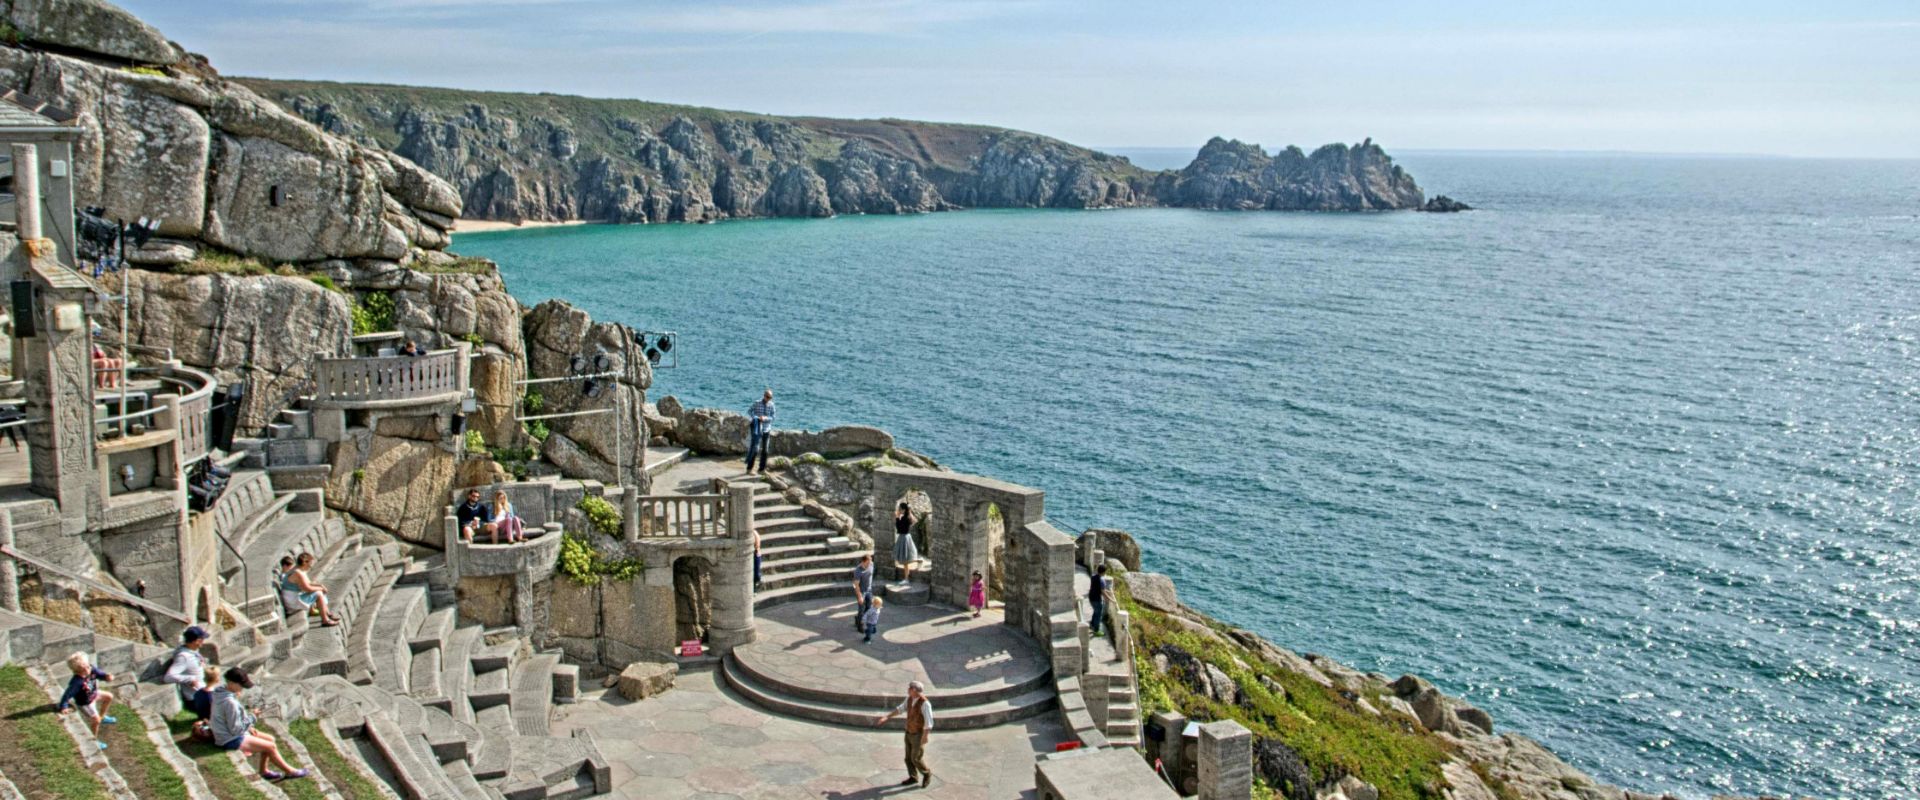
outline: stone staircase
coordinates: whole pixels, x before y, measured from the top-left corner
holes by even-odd
[[[860,691],[854,683],[847,690],[827,689],[781,680],[755,667],[752,658],[743,658],[732,654],[721,663],[722,676],[728,686],[759,706],[775,712],[827,723],[870,728],[876,716],[897,706],[905,697],[872,690]],[[1050,670],[1040,669],[1018,681],[983,689],[948,691],[935,687],[927,694],[937,712],[939,729],[952,731],[992,727],[1043,713],[1058,705]],[[901,730],[904,718],[896,718],[888,727]]]
[[[1086,695],[1086,707],[1112,746],[1139,747],[1142,743],[1142,720],[1137,697],[1137,683],[1132,664],[1120,656],[1109,633],[1088,638],[1086,672],[1080,678],[1080,684]],[[1083,599],[1091,586],[1091,577],[1083,569],[1075,573],[1076,601],[1082,615],[1090,613],[1090,605]]]
[[[755,597],[755,608],[760,609],[797,601],[844,596],[850,593],[851,572],[864,553],[856,543],[829,529],[760,476],[734,479],[734,484],[754,487],[755,528],[760,537],[762,560],[762,581]]]

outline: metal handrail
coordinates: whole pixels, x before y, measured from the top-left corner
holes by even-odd
[[[252,596],[252,592],[256,589],[251,582],[250,569],[243,556],[218,530],[212,530],[213,535],[241,565],[243,576],[243,585],[248,588],[243,590],[240,611],[247,614],[247,607]],[[214,527],[209,525],[210,530]]]
[[[0,546],[0,554],[83,585],[90,591],[101,593],[114,599],[187,624],[192,624],[193,620],[185,614],[162,606],[144,598],[98,582],[92,579],[19,552],[10,547]]]

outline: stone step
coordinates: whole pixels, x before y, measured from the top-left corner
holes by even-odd
[[[521,650],[521,643],[516,639],[505,639],[493,644],[479,644],[474,647],[471,655],[473,672],[477,675],[484,672],[496,670],[504,670],[512,668]],[[488,638],[499,638],[491,636],[495,631],[488,631]]]
[[[407,691],[416,698],[433,699],[445,697],[442,687],[443,664],[442,666],[442,649],[435,647],[413,653],[409,665],[409,675],[407,683]]]
[[[281,557],[309,552],[316,553],[316,567],[324,568],[327,564],[318,558],[337,543],[336,530],[326,524],[323,512],[283,512],[240,551],[247,569],[227,571],[223,596],[250,617],[263,618],[280,611],[277,588],[272,581]],[[283,502],[292,502],[289,494]]]
[[[726,660],[738,671],[763,689],[791,699],[824,703],[855,708],[892,708],[904,699],[903,695],[865,691],[844,691],[805,686],[781,679],[755,666],[749,649],[744,658],[741,651],[730,655]],[[1033,671],[1014,680],[997,680],[985,686],[951,689],[935,687],[927,695],[942,719],[952,711],[1011,699],[1039,690],[1053,690],[1051,669],[1037,664]],[[858,684],[858,688],[867,688],[868,684]]]
[[[396,586],[390,588],[372,624],[361,628],[370,628],[369,655],[374,683],[386,691],[398,694],[408,694],[412,671],[413,652],[410,639],[418,629],[426,614],[427,589],[423,586]]]
[[[476,673],[467,694],[467,698],[477,712],[494,706],[508,704],[511,699],[511,672],[505,669],[494,669]]]
[[[881,585],[879,591],[886,600],[887,604],[907,606],[925,605],[930,602],[931,596],[930,586],[918,580],[905,584],[890,582]]]
[[[763,538],[770,534],[798,530],[817,528],[821,526],[820,521],[811,517],[803,514],[795,516],[788,515],[764,518],[756,516],[755,523],[755,529]]]
[[[822,552],[817,548],[803,548],[777,548],[772,550],[762,549],[762,572],[763,576],[815,569],[838,569],[848,572],[848,580],[851,581],[851,572],[865,554],[857,552],[844,552],[840,553]]]
[[[728,657],[721,664],[722,677],[730,687],[757,705],[775,712],[817,721],[870,729],[875,719],[892,707],[858,706],[805,699],[786,694],[758,682],[741,668],[736,658]],[[1051,685],[1010,698],[962,708],[943,708],[937,704],[939,729],[948,731],[986,728],[1037,715],[1053,709],[1058,703]],[[895,730],[904,729],[904,718],[896,717],[886,726]]]
[[[423,736],[405,734],[394,721],[376,716],[368,718],[364,732],[381,756],[390,773],[395,778],[400,796],[417,800],[453,800],[462,797],[447,781],[443,770],[430,758],[431,752]]]
[[[852,583],[851,566],[818,567],[769,573],[763,563],[762,592],[807,585],[834,584],[848,594],[852,594]]]
[[[313,436],[313,414],[311,410],[299,409],[283,409],[278,413],[279,420],[291,427],[294,438],[309,438]]]
[[[326,463],[327,441],[315,438],[270,438],[264,442],[265,462],[268,467],[303,466],[315,466]]]
[[[379,624],[381,611],[398,575],[398,570],[390,569],[379,575],[361,603],[365,611],[351,628],[347,641],[349,650],[347,673],[348,680],[356,684],[372,683],[374,670],[373,655],[373,628]]]
[[[441,695],[437,699],[449,706],[446,710],[457,720],[471,723],[474,719],[474,710],[467,698],[473,679],[470,656],[473,649],[479,642],[482,632],[480,626],[465,626],[454,630],[448,638],[441,659],[442,666]]]
[[[559,665],[560,655],[548,653],[534,655],[515,666],[513,670],[510,704],[516,732],[523,736],[546,736],[550,731],[553,704],[553,671]]]
[[[774,548],[805,546],[823,547],[831,539],[839,535],[833,531],[822,527],[809,527],[807,528],[792,528],[776,532],[759,531],[761,546],[763,554]]]
[[[503,796],[511,800],[563,800],[586,797],[612,789],[610,767],[589,739],[577,730],[573,738],[513,736],[512,743],[514,764],[511,774],[497,785]]]
[[[296,437],[296,431],[293,425],[283,422],[272,422],[265,425],[268,440],[280,440],[310,437]]]
[[[504,733],[514,731],[514,726],[511,708],[507,704],[504,703],[474,710],[475,724],[480,729]]]
[[[472,771],[478,779],[489,781],[506,777],[512,769],[514,757],[512,745],[515,737],[508,734],[507,729],[475,725],[482,736],[473,751],[471,762]]]
[[[410,646],[416,653],[429,649],[441,649],[453,630],[457,621],[457,609],[452,606],[434,610],[424,617],[410,641]]]
[[[754,605],[757,611],[786,603],[835,597],[846,597],[851,595],[851,579],[844,583],[832,582],[811,583],[794,585],[781,588],[770,588],[763,586],[754,593]]]

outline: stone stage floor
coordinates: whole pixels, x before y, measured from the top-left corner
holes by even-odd
[[[642,702],[629,702],[607,689],[588,693],[579,704],[561,707],[554,724],[555,736],[583,727],[590,729],[612,768],[613,797],[658,800],[687,797],[714,800],[872,800],[891,797],[979,800],[1033,797],[1034,758],[1068,737],[1051,712],[985,729],[933,732],[925,756],[936,777],[928,789],[895,786],[905,777],[901,731],[827,724],[768,712],[729,689],[717,671],[683,673],[672,690]],[[961,611],[937,606],[884,608],[876,646],[862,645],[851,629],[852,602],[812,601],[768,608],[760,618],[761,640],[750,646],[766,669],[783,669],[804,684],[903,694],[906,679],[925,679],[935,693],[936,722],[940,716],[939,692],[993,689],[1035,668],[1045,671],[1037,647],[1002,626],[997,611],[975,621]]]
[[[1036,645],[1003,623],[1003,613],[996,607],[975,620],[967,612],[934,604],[915,606],[883,605],[878,632],[872,643],[863,643],[853,629],[854,603],[849,599],[787,603],[758,613],[758,640],[740,649],[737,657],[759,677],[808,690],[849,695],[846,702],[861,697],[885,697],[895,704],[904,697],[908,681],[922,680],[939,714],[942,699],[998,692],[1036,681],[1048,672],[1049,663]]]

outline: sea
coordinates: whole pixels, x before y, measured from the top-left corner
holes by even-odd
[[[650,396],[744,411],[764,387],[776,390],[781,426],[878,425],[947,465],[1045,490],[1048,516],[1064,528],[1119,527],[1141,540],[1147,568],[1173,575],[1186,603],[1287,646],[1392,676],[1414,672],[1490,711],[1498,729],[1530,735],[1599,779],[1646,791],[1889,799],[1920,791],[1920,161],[1415,152],[1399,158],[1425,189],[1475,206],[1461,214],[1003,210],[698,225],[590,226],[457,235],[456,251],[493,258],[520,299],[566,298],[601,318],[678,336]]]

